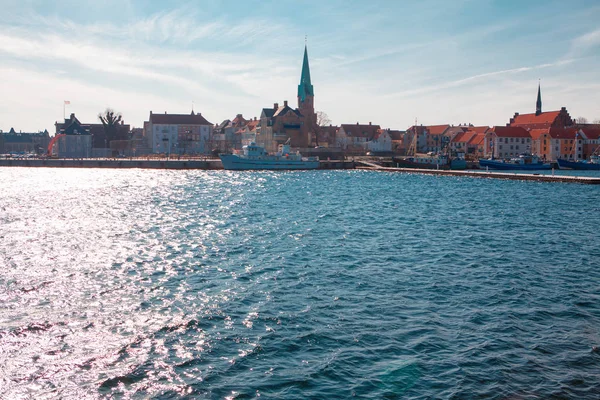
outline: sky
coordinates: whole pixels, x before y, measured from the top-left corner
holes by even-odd
[[[53,134],[54,123],[73,112],[84,123],[98,123],[98,114],[109,107],[122,114],[125,122],[140,128],[151,113],[190,113],[192,108],[214,124],[242,113],[246,118],[259,117],[262,109],[287,100],[295,107],[304,47],[307,41],[316,110],[326,112],[333,124],[370,122],[392,129],[405,129],[416,123],[426,125],[472,123],[476,125],[505,125],[515,112],[534,113],[538,83],[541,79],[543,110],[550,111],[565,106],[572,116],[600,120],[600,3],[596,0],[517,0],[381,0],[318,0],[173,1],[163,0],[0,0],[0,129],[29,132],[47,129]]]

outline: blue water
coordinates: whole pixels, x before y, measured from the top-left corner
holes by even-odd
[[[0,168],[0,397],[9,399],[36,398],[80,399],[85,398],[287,398],[542,399],[553,398],[596,399],[600,397],[600,353],[592,349],[600,344],[600,244],[600,188],[591,186],[357,171],[261,172],[47,169]]]

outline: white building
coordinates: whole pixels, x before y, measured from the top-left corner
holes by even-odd
[[[212,133],[213,125],[204,118],[200,113],[182,114],[153,114],[151,110],[149,120],[144,123],[144,135],[153,153],[176,154],[203,154],[207,153],[211,150],[209,145]]]

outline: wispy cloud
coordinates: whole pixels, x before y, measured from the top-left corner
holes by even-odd
[[[560,61],[532,66],[528,66],[489,72],[479,74],[456,80],[451,81],[435,85],[426,86],[417,88],[394,93],[388,95],[385,97],[406,97],[415,95],[419,95],[436,92],[448,89],[453,89],[479,81],[484,81],[490,78],[504,75],[521,73],[530,71],[563,66],[571,63],[575,60],[560,60]]]

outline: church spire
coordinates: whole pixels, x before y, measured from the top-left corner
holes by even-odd
[[[304,56],[302,69],[300,83],[298,87],[298,95],[299,105],[305,101],[308,96],[314,96],[314,91],[312,83],[311,85],[310,71],[306,43],[305,46]]]
[[[541,85],[539,82],[538,87],[538,92],[536,106],[536,115],[540,115],[542,113],[542,109],[541,90]]]

